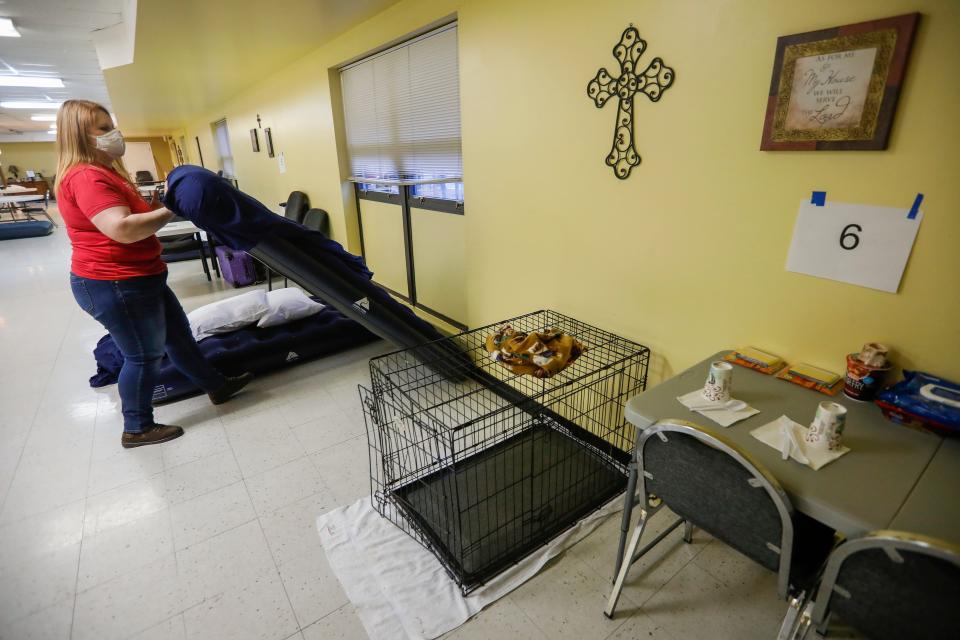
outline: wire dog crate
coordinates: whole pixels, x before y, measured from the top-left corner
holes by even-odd
[[[624,490],[635,431],[624,417],[624,402],[645,388],[650,349],[553,311],[538,311],[433,343],[380,356],[370,361],[371,389],[360,388],[366,420],[370,457],[373,507],[433,552],[465,594],[551,539]],[[546,379],[516,374],[489,358],[484,346],[486,336],[505,323],[527,332],[555,327],[585,343],[587,350],[558,374]]]

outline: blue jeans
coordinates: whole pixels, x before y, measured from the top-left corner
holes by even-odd
[[[195,384],[205,391],[217,390],[226,380],[203,356],[191,332],[187,318],[176,296],[166,284],[167,272],[152,276],[144,276],[121,280],[94,280],[70,274],[71,290],[80,307],[103,325],[113,338],[124,358],[118,381],[125,432],[139,433],[153,425],[152,397],[164,351],[169,357],[171,362]]]

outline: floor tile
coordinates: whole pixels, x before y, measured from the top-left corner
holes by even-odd
[[[317,622],[303,629],[302,633],[305,640],[368,640],[369,637],[356,614],[352,605],[345,605]]]
[[[558,557],[537,575],[508,596],[541,631],[551,638],[604,638],[624,623],[625,618],[609,619],[603,614],[610,583],[608,578],[602,578],[576,558],[567,555]]]
[[[693,543],[682,542],[682,524],[633,565],[624,584],[623,595],[629,602],[621,600],[619,607],[625,611],[643,604],[661,587],[709,545],[711,538],[700,530],[695,530]],[[590,536],[580,542],[566,553],[571,556],[580,559],[605,581],[607,596],[614,577],[615,557],[620,534],[620,512],[608,519]],[[651,540],[667,528],[676,520],[676,516],[666,508],[652,515],[640,544]],[[639,509],[634,509],[634,523],[639,515]]]
[[[84,535],[96,534],[140,519],[169,507],[166,497],[165,477],[161,473],[147,479],[137,481],[87,498],[84,526]]]
[[[150,629],[198,602],[191,597],[198,592],[178,575],[175,557],[171,554],[157,559],[135,571],[131,572],[82,592],[77,595],[73,627],[73,640],[111,640],[125,638]]]
[[[56,603],[70,598],[74,595],[79,557],[80,544],[76,543],[40,557],[32,558],[15,566],[3,570],[3,577],[0,581],[0,611],[4,613],[3,620],[11,622],[50,607]]]
[[[369,496],[371,492],[369,464],[369,453],[366,436],[359,436],[323,450],[311,456],[324,482],[337,502],[337,506],[349,504],[362,497]]]
[[[309,552],[323,553],[316,524],[317,517],[337,506],[332,497],[325,493],[318,493],[260,517],[262,527],[272,554],[278,565],[282,567],[286,563]]]
[[[185,624],[182,615],[176,615],[162,622],[131,637],[130,640],[185,640],[186,636]]]
[[[275,571],[276,567],[258,521],[254,520],[245,524],[180,550],[176,552],[177,566],[181,575],[192,588],[200,590],[194,594],[198,600],[203,600],[254,580],[257,576]]]
[[[0,616],[0,640],[68,640],[70,636],[74,605],[74,599],[72,595],[47,607],[27,616],[14,621],[9,621]]]
[[[305,452],[303,447],[277,411],[273,409],[267,409],[232,423],[224,424],[228,437],[244,477],[250,477],[279,466],[303,456]]]
[[[359,436],[365,436],[364,424],[338,409],[322,417],[316,418],[295,426],[291,429],[308,453],[315,453]]]
[[[228,450],[174,467],[168,468],[165,472],[166,495],[171,505],[178,504],[237,482],[241,479],[241,473],[232,451]]]
[[[548,636],[541,631],[510,598],[503,598],[482,611],[458,628],[444,635],[444,640],[487,640],[493,638],[523,638],[531,640],[547,640]]]
[[[775,637],[786,609],[786,603],[779,600],[776,593],[775,581],[761,580],[733,589],[727,587],[695,563],[689,563],[645,604],[643,612],[673,637],[691,640],[722,638],[765,639]]]
[[[123,525],[111,528],[99,533],[84,536],[81,552],[77,586],[78,590],[82,591],[137,569],[173,552],[173,540],[169,509],[164,509]]]
[[[301,627],[305,627],[349,603],[348,599],[335,575],[329,565],[324,553],[313,551],[284,564],[280,569],[280,575],[286,592]]]
[[[171,506],[171,515],[175,547],[182,549],[254,519],[255,513],[243,482],[237,482],[220,489]]]
[[[309,458],[303,457],[248,478],[245,481],[256,511],[262,515],[268,513],[304,498],[327,490],[315,466]]]
[[[75,502],[29,518],[0,527],[0,570],[18,564],[35,557],[42,556],[79,543],[82,535],[85,506],[85,500],[80,500]]]
[[[185,611],[184,616],[187,639],[206,640],[213,638],[243,638],[247,640],[283,640],[298,632],[298,625],[279,578],[275,573],[260,575],[254,580],[211,598]]]
[[[231,450],[225,430],[218,417],[214,420],[209,420],[197,425],[185,427],[185,435],[160,446],[165,468],[169,468],[196,461],[220,453]]]

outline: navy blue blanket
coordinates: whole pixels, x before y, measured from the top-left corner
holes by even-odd
[[[326,307],[317,314],[283,325],[266,328],[248,327],[229,333],[207,337],[198,343],[201,351],[211,364],[226,375],[238,375],[246,371],[261,373],[297,364],[315,358],[373,341],[378,338],[359,324],[347,318],[331,307]],[[123,357],[110,335],[105,335],[93,350],[97,363],[97,373],[89,379],[92,388],[116,383],[123,361]],[[195,394],[200,391],[164,356],[154,393],[154,403],[165,402]]]
[[[358,275],[369,281],[372,277],[362,258],[349,253],[339,244],[320,233],[272,212],[257,200],[238,190],[225,179],[201,167],[182,165],[170,171],[164,205],[170,210],[191,221],[198,227],[216,236],[219,242],[237,250],[249,251],[265,237],[310,238],[314,257],[323,264],[346,265]]]

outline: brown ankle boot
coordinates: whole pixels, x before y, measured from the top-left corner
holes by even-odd
[[[253,374],[248,372],[235,377],[228,377],[223,385],[215,391],[207,393],[211,401],[215,405],[222,404],[248,384],[253,379]]]
[[[182,428],[178,426],[156,424],[140,433],[134,433],[124,432],[121,440],[123,448],[130,448],[166,442],[182,436],[184,432]]]

